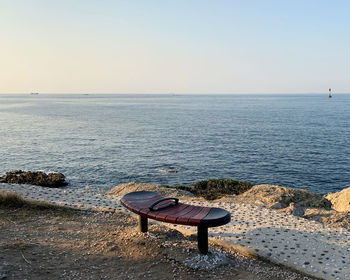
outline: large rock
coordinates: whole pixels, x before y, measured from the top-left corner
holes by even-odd
[[[330,193],[325,196],[325,198],[329,200],[332,204],[332,208],[340,212],[345,212],[350,211],[350,187],[348,187],[339,192],[334,193]]]
[[[152,191],[157,192],[163,195],[163,196],[172,197],[193,197],[195,196],[191,193],[187,191],[172,188],[160,187],[159,186],[154,184],[142,183],[131,182],[129,183],[121,184],[116,186],[105,194],[111,195],[115,195],[122,196],[130,192],[137,191]]]
[[[303,218],[314,220],[333,227],[341,227],[350,230],[350,212],[340,212],[333,210],[329,210],[317,208],[307,208],[303,216]]]
[[[249,190],[237,196],[234,200],[246,203],[255,204],[255,202],[259,202],[263,206],[270,208],[277,208],[276,205],[278,205],[278,208],[283,208],[287,207],[292,203],[297,204],[302,207],[323,208],[330,209],[331,205],[330,201],[318,194],[312,193],[305,190],[284,187],[272,185],[256,185]]]
[[[305,211],[301,206],[292,202],[287,208],[281,209],[281,211],[279,211],[287,214],[296,216],[301,217],[304,215]]]
[[[25,184],[36,185],[53,188],[64,186],[68,184],[65,180],[65,176],[60,173],[51,173],[47,174],[43,172],[39,171],[30,171],[14,170],[7,173],[1,177],[0,182],[4,183],[17,184]]]

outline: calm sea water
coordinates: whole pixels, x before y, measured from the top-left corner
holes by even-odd
[[[248,181],[258,184],[266,183],[306,189],[318,193],[325,193],[339,190],[350,185],[350,95],[337,95],[331,99],[324,95],[212,95],[205,96],[173,95],[0,95],[0,174],[13,169],[53,171],[62,172],[68,177],[71,187],[81,188],[87,185],[91,188],[108,189],[118,184],[131,181],[165,184],[185,184],[206,178],[231,178]]]

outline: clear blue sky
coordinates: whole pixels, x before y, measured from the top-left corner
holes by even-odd
[[[141,1],[127,0],[123,1],[79,0],[0,0],[0,93],[44,92],[65,93],[280,93],[295,93],[326,92],[330,86],[337,92],[350,92],[350,1],[294,0],[270,0],[212,1],[177,0]]]

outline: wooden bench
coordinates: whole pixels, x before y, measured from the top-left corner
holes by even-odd
[[[141,191],[128,193],[121,198],[121,204],[131,211],[139,215],[139,230],[143,232],[148,232],[148,218],[169,223],[193,226],[197,226],[198,230],[198,249],[203,254],[207,254],[208,250],[208,228],[219,226],[226,224],[231,221],[231,216],[229,212],[223,209],[219,208],[196,206],[182,203],[181,204],[177,198],[164,197],[155,192]]]

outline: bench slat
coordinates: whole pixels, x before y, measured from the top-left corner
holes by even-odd
[[[146,199],[141,199],[137,198],[133,199],[134,198],[127,198],[123,200],[125,203],[135,205],[135,207],[138,207],[138,205],[144,205],[142,204],[149,205],[147,204],[151,205],[154,202],[162,198],[162,196],[158,195],[157,196],[145,198]]]
[[[179,204],[175,206],[161,210],[162,211],[151,211],[149,208],[150,205],[154,202],[158,200],[158,199],[154,201],[153,201],[148,204],[144,204],[140,210],[138,211],[132,211],[145,217],[151,215],[151,213],[157,213],[155,214],[163,213],[165,211],[173,209],[173,208],[178,206]],[[169,204],[169,201],[163,201],[158,204],[158,206],[161,206]]]
[[[154,217],[158,220],[164,221],[167,216],[176,214],[177,213],[183,210],[189,206],[180,202],[179,204],[175,206],[162,211],[157,211],[159,212],[155,214],[157,215]]]
[[[189,225],[189,219],[194,216],[198,214],[202,209],[203,208],[198,206],[196,207],[190,212],[178,218],[176,221],[184,225]]]
[[[203,207],[199,213],[194,216],[190,218],[189,218],[188,222],[189,224],[193,224],[197,225],[200,224],[201,219],[202,219],[207,215],[210,210],[210,207]]]
[[[173,223],[177,223],[176,221],[178,217],[182,217],[181,216],[186,214],[193,210],[194,207],[196,207],[192,205],[188,205],[188,207],[181,211],[176,213],[177,214],[169,215],[167,216],[165,220],[165,222]]]
[[[159,197],[150,198],[146,200],[142,201],[143,200],[134,200],[136,201],[131,200],[127,200],[123,201],[124,203],[130,207],[131,207],[137,211],[137,209],[148,208],[151,204],[160,199],[160,195]]]

